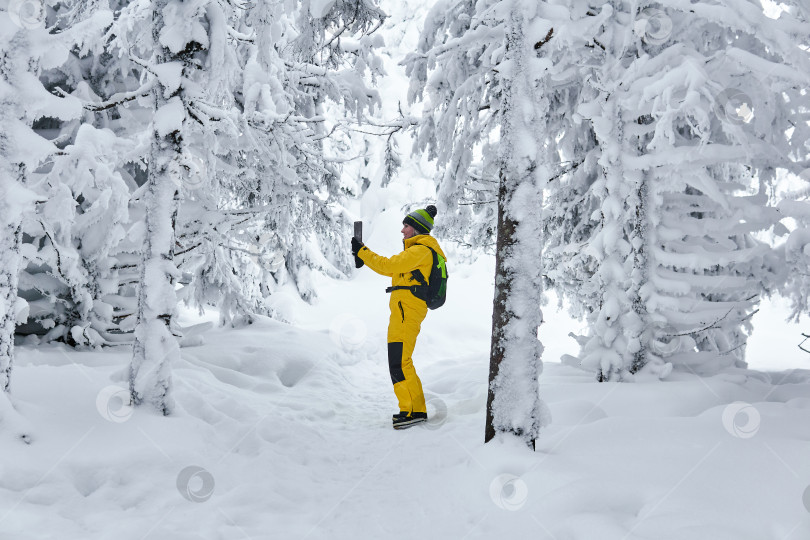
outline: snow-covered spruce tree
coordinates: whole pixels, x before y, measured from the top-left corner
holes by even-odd
[[[199,174],[189,153],[187,140],[193,127],[195,99],[203,97],[193,78],[195,71],[203,68],[201,64],[210,43],[204,20],[207,1],[185,2],[175,0],[159,0],[149,4],[148,16],[151,39],[144,39],[141,47],[151,48],[151,55],[134,60],[142,64],[152,85],[151,94],[153,113],[151,125],[151,146],[148,158],[148,178],[143,196],[145,211],[145,236],[141,261],[138,294],[138,314],[129,380],[133,404],[147,403],[165,415],[170,414],[173,406],[171,395],[171,366],[179,356],[179,345],[176,333],[176,316],[177,304],[175,286],[179,272],[174,262],[176,239],[176,221],[182,186],[192,173]],[[133,12],[133,20],[144,22],[143,13]],[[144,10],[141,5],[129,5],[130,10]]]
[[[352,140],[336,136],[335,128],[352,120],[362,124],[370,113],[380,106],[380,95],[371,87],[382,74],[382,64],[377,51],[385,43],[377,32],[387,16],[374,0],[355,0],[317,1],[305,2],[295,21],[299,36],[292,41],[289,55],[283,57],[288,66],[289,90],[296,117],[307,124],[311,137],[305,146],[291,146],[297,164],[295,168],[296,176],[303,179],[297,199],[305,203],[294,205],[302,209],[303,223],[311,223],[310,234],[289,234],[291,244],[290,255],[285,265],[288,272],[294,276],[297,289],[304,299],[315,294],[307,276],[315,269],[337,277],[333,268],[345,273],[352,266],[346,257],[349,225],[343,206],[345,195],[359,192],[359,182],[342,174],[342,162],[355,157],[362,149],[352,147]],[[324,200],[322,204],[312,204],[318,199]],[[314,186],[316,198],[311,195]]]
[[[800,90],[807,87],[807,53],[798,45],[804,26],[796,16],[783,15],[777,22],[766,17],[757,2],[684,2],[673,0],[646,7],[630,2],[612,2],[598,13],[596,5],[584,12],[582,2],[568,2],[572,20],[603,19],[591,38],[599,56],[587,65],[569,57],[572,70],[578,67],[584,89],[574,118],[583,120],[582,132],[591,132],[596,149],[570,159],[583,162],[589,181],[575,175],[563,180],[577,191],[587,189],[588,210],[598,201],[597,213],[552,210],[546,227],[558,229],[548,253],[564,264],[562,271],[579,277],[576,281],[564,278],[556,283],[565,296],[584,303],[583,312],[590,312],[591,334],[580,353],[583,365],[597,372],[600,380],[623,380],[643,368],[661,377],[668,373],[668,362],[705,374],[742,361],[745,341],[759,296],[775,284],[776,265],[768,246],[753,239],[752,233],[770,228],[779,216],[766,206],[768,190],[777,166],[795,168],[789,134],[807,99]],[[598,166],[595,172],[588,165],[595,155]],[[584,290],[577,282],[592,281]]]
[[[207,305],[217,306],[222,324],[239,315],[250,317],[253,313],[269,314],[264,305],[265,277],[250,256],[258,251],[259,236],[256,232],[261,212],[258,205],[248,201],[257,186],[248,180],[254,173],[255,148],[252,143],[250,129],[245,120],[246,82],[251,76],[247,66],[246,51],[255,44],[256,33],[249,25],[249,18],[257,6],[240,2],[204,2],[198,15],[206,34],[194,56],[197,68],[184,75],[188,80],[184,87],[186,105],[189,111],[183,142],[190,160],[191,175],[183,184],[183,196],[176,220],[176,263],[184,278],[185,285],[180,294],[183,299],[201,309]]]
[[[548,66],[535,62],[535,50],[545,45],[553,31],[540,14],[537,1],[509,0],[499,2],[439,2],[428,15],[418,53],[407,58],[415,98],[426,92],[426,115],[420,129],[418,143],[431,150],[445,169],[439,183],[439,202],[453,209],[452,200],[459,198],[467,187],[475,152],[482,151],[482,169],[495,167],[499,171],[495,290],[485,442],[502,433],[511,433],[532,447],[541,429],[550,418],[538,391],[542,348],[536,333],[541,320],[542,269],[540,264],[542,235],[540,216],[543,186],[550,176],[549,157],[542,145],[549,103],[544,94],[543,73]],[[469,216],[462,216],[455,224],[460,227]]]
[[[149,92],[152,108],[150,128],[151,140],[147,161],[147,179],[143,192],[145,215],[145,235],[138,288],[138,314],[130,376],[130,389],[134,404],[148,403],[164,414],[170,414],[173,404],[171,397],[171,365],[179,354],[175,284],[181,276],[174,253],[179,249],[184,254],[201,247],[233,249],[227,243],[227,231],[233,226],[219,204],[233,195],[214,180],[218,167],[217,156],[238,139],[238,107],[234,99],[235,89],[241,81],[241,68],[234,50],[235,44],[250,38],[234,29],[248,5],[238,2],[161,0],[151,4],[148,10],[138,3],[130,4],[117,22],[116,45],[131,55],[130,60],[141,66],[145,84],[135,94]],[[239,305],[244,290],[237,280],[220,281],[226,309],[231,308],[228,297],[237,297],[237,307],[247,312],[249,306]],[[228,257],[213,258],[201,256],[202,261],[212,273],[226,274],[234,270]],[[217,227],[226,233],[205,237],[206,232],[220,232]],[[147,23],[140,30],[131,23]]]
[[[24,214],[34,211],[35,194],[25,187],[25,158],[19,146],[22,134],[27,134],[29,139],[34,137],[29,127],[22,122],[25,117],[22,105],[19,101],[21,83],[19,79],[27,71],[26,44],[26,35],[21,28],[14,25],[7,11],[3,10],[0,14],[0,49],[2,56],[0,60],[0,364],[0,389],[8,392],[14,352],[14,336],[18,308],[17,299],[18,277],[22,257],[20,251],[21,225]]]
[[[347,259],[338,248],[339,223],[345,220],[335,204],[340,194],[337,170],[327,165],[322,141],[330,135],[324,127],[323,100],[340,101],[345,109],[358,116],[379,98],[363,84],[364,67],[375,43],[362,37],[355,43],[348,36],[371,31],[382,14],[369,2],[338,2],[316,17],[305,4],[300,11],[292,4],[253,6],[200,0],[196,2],[165,2],[152,6],[154,57],[151,61],[138,60],[154,83],[154,136],[149,162],[149,180],[144,194],[147,228],[146,255],[141,272],[139,319],[132,373],[133,397],[137,403],[141,392],[153,392],[149,400],[168,413],[168,365],[177,345],[170,339],[174,297],[167,289],[178,275],[173,259],[177,241],[182,269],[190,271],[196,300],[208,301],[218,294],[220,308],[248,314],[260,310],[273,285],[249,263],[261,259],[267,242],[274,266],[280,255],[304,299],[311,297],[307,276],[313,268],[329,268]],[[138,373],[148,374],[150,380],[140,383]],[[160,302],[149,302],[150,288]],[[188,178],[190,169],[204,176]],[[137,6],[132,6],[132,17],[138,18]],[[160,338],[148,338],[149,329]],[[129,37],[128,43],[146,42]],[[207,190],[186,189],[203,185]],[[341,47],[342,39],[353,45]]]
[[[53,93],[69,94],[85,103],[83,114],[58,126],[56,141],[61,150],[53,159],[53,165],[47,176],[49,185],[68,189],[72,211],[67,202],[61,204],[63,213],[69,217],[69,237],[54,247],[63,257],[76,266],[67,272],[70,296],[64,299],[68,316],[62,323],[66,329],[63,339],[69,344],[97,346],[119,342],[121,338],[121,307],[127,302],[121,298],[122,280],[127,278],[119,270],[122,264],[120,257],[130,223],[128,205],[135,182],[128,182],[129,174],[124,170],[127,155],[131,153],[136,144],[119,136],[110,128],[109,117],[103,113],[109,110],[87,101],[96,101],[97,91],[114,81],[115,68],[110,75],[101,66],[101,59],[111,60],[105,49],[105,34],[113,22],[114,12],[120,10],[121,2],[85,2],[71,0],[59,3],[55,14],[56,30],[73,44],[67,62],[57,70],[47,73],[47,83]],[[78,287],[71,283],[72,276],[83,277],[82,287]],[[55,217],[60,210],[56,204],[51,216]],[[46,207],[55,201],[50,196]]]
[[[599,308],[602,292],[593,277],[598,267],[597,259],[589,246],[602,217],[601,202],[594,185],[604,172],[597,161],[601,155],[593,125],[577,112],[582,104],[593,101],[600,94],[597,86],[583,83],[593,76],[603,57],[603,51],[595,37],[610,10],[600,5],[586,11],[582,5],[579,10],[571,13],[559,9],[549,16],[554,29],[553,37],[547,45],[538,49],[538,55],[551,62],[547,74],[553,81],[546,86],[546,98],[550,101],[544,145],[559,160],[557,169],[547,184],[543,219],[544,237],[543,264],[546,286],[557,293],[561,307],[566,298],[576,318],[587,317]]]
[[[48,281],[39,279],[41,275],[31,272],[24,276],[26,282],[43,294],[57,299],[58,310],[44,311],[38,314],[39,325],[50,327],[45,339],[60,339],[71,345],[98,346],[117,342],[121,331],[120,325],[115,321],[116,309],[119,305],[120,279],[118,254],[129,224],[128,207],[130,191],[117,168],[117,160],[127,149],[126,141],[119,140],[111,131],[97,129],[86,123],[80,123],[74,133],[70,133],[71,143],[53,159],[53,165],[46,178],[50,187],[48,201],[40,205],[39,219],[33,232],[41,236],[38,251],[28,259],[37,268],[53,268],[51,275],[58,278],[58,289],[48,291]]]
[[[375,66],[374,47],[380,44],[372,35],[383,14],[368,2],[341,2],[329,4],[260,3],[234,10],[230,16],[217,19],[208,28],[212,44],[229,44],[208,56],[204,77],[208,103],[218,103],[223,111],[214,122],[202,121],[199,136],[187,143],[202,150],[207,171],[213,182],[188,194],[179,210],[177,266],[191,278],[183,297],[199,305],[216,304],[225,323],[235,315],[258,313],[284,317],[273,311],[266,299],[280,286],[292,281],[302,299],[311,300],[316,296],[310,277],[314,270],[338,278],[349,268],[344,246],[346,222],[341,203],[347,189],[336,164],[343,156],[327,157],[334,130],[326,124],[347,114],[357,117],[380,100],[366,84],[367,66]]]
[[[28,321],[17,326],[18,335],[36,334],[39,341],[61,340],[71,345],[104,345],[130,339],[134,316],[134,293],[131,273],[137,265],[132,260],[141,245],[137,234],[125,238],[124,228],[129,226],[127,205],[137,183],[126,169],[141,157],[133,138],[122,136],[122,124],[132,131],[143,125],[124,109],[103,102],[99,95],[113,94],[126,87],[139,88],[138,78],[122,79],[118,56],[107,54],[105,33],[113,19],[113,11],[119,11],[126,2],[92,2],[69,0],[48,8],[48,32],[58,37],[65,60],[39,73],[39,79],[51,94],[70,95],[70,103],[84,102],[84,111],[71,107],[69,117],[64,106],[58,115],[48,115],[35,123],[34,130],[53,142],[58,150],[43,169],[38,188],[43,202],[38,205],[38,212],[23,223],[24,267],[20,276],[19,294],[30,304]],[[36,8],[37,2],[17,4],[22,10]]]
[[[791,305],[790,319],[798,323],[802,315],[810,314],[810,231],[810,105],[792,112],[793,128],[790,139],[791,147],[791,156],[796,163],[790,171],[794,175],[783,175],[789,179],[786,191],[777,194],[778,207],[783,218],[793,218],[793,223],[786,222],[792,226],[791,232],[780,251],[784,258],[784,280],[780,286],[780,294],[789,300]],[[789,20],[795,18],[806,22],[810,20],[810,6],[797,0],[781,3],[777,10],[779,17]],[[794,86],[787,93],[791,102],[801,103],[807,92],[806,87]],[[810,32],[795,33],[799,44],[805,51],[810,50]]]
[[[60,339],[71,345],[100,345],[110,343],[118,329],[114,316],[119,286],[115,254],[124,235],[129,189],[116,165],[126,148],[111,130],[94,127],[105,127],[90,108],[68,119],[46,118],[35,127],[54,142],[60,150],[54,156],[41,184],[46,201],[40,205],[36,220],[29,220],[24,231],[26,238],[27,267],[21,276],[21,292],[32,305],[30,321],[19,331],[40,334],[43,340]],[[50,30],[70,46],[64,64],[41,73],[40,79],[51,93],[71,96],[71,100],[86,101],[91,90],[87,81],[99,81],[91,72],[104,48],[103,35],[114,17],[110,9],[100,4],[73,2],[59,3],[53,15],[54,25]]]
[[[344,194],[358,191],[353,183],[341,178],[339,165],[348,150],[333,142],[335,127],[349,116],[360,119],[379,102],[379,95],[368,87],[368,79],[379,74],[379,62],[374,51],[382,42],[373,34],[385,15],[369,1],[346,1],[337,3],[307,2],[300,4],[259,3],[246,12],[240,31],[246,37],[238,47],[238,62],[244,72],[234,93],[241,113],[237,119],[241,135],[238,144],[218,144],[219,167],[217,175],[221,193],[217,212],[224,218],[204,235],[216,239],[224,230],[227,241],[212,242],[190,255],[203,255],[212,261],[228,261],[234,272],[211,272],[212,264],[199,265],[195,271],[201,278],[193,289],[197,301],[216,295],[223,281],[238,280],[244,288],[244,294],[226,296],[231,303],[241,298],[246,306],[232,311],[270,313],[264,300],[275,288],[291,281],[302,298],[308,301],[316,297],[310,277],[313,271],[340,278],[349,268],[345,253],[347,222],[343,209]],[[224,245],[236,247],[228,254],[216,252]]]
[[[137,318],[137,286],[140,280],[149,158],[152,151],[155,77],[148,64],[153,53],[151,8],[147,4],[122,0],[87,1],[69,0],[60,3],[57,19],[63,34],[72,35],[77,43],[66,66],[50,82],[59,93],[67,93],[81,100],[85,109],[83,118],[59,126],[59,139],[64,150],[55,157],[51,185],[69,188],[76,211],[72,221],[72,244],[58,246],[59,253],[70,254],[85,282],[83,289],[68,284],[69,280],[60,275],[61,290],[77,290],[85,292],[80,303],[71,295],[59,294],[36,287],[43,296],[57,297],[64,306],[61,313],[42,315],[51,328],[45,339],[62,339],[71,344],[109,344],[131,341]],[[200,162],[187,153],[185,165],[190,168]],[[43,253],[41,259],[53,258],[52,249]],[[168,80],[174,76],[170,69],[161,73]],[[194,176],[195,185],[201,184],[199,176]],[[62,208],[62,214],[70,215],[69,209]],[[180,186],[181,178],[173,178]]]
[[[75,118],[80,114],[79,102],[74,99],[57,97],[48,92],[39,78],[43,72],[61,65],[66,60],[70,44],[61,36],[50,32],[46,27],[46,11],[43,5],[28,5],[12,2],[1,2],[0,7],[0,147],[0,252],[0,387],[8,391],[13,353],[13,337],[16,324],[24,321],[27,316],[26,302],[18,298],[18,276],[22,265],[21,236],[27,221],[39,220],[34,204],[45,202],[46,183],[43,178],[46,162],[57,150],[56,146],[37,132],[34,128],[41,119],[52,118],[58,121]]]
[[[490,59],[504,45],[503,16],[491,14],[497,5],[506,5],[497,1],[477,2],[469,0],[438,0],[427,14],[416,53],[408,55],[404,61],[410,81],[409,102],[423,101],[423,113],[420,119],[412,153],[424,153],[438,165],[438,203],[443,219],[435,233],[449,236],[474,250],[493,246],[497,228],[497,201],[500,165],[493,157],[497,155],[497,143],[488,137],[499,129],[499,89],[494,68],[498,59]]]

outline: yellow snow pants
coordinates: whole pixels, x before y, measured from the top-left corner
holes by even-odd
[[[399,410],[410,413],[417,412],[426,413],[426,405],[421,382],[413,366],[412,356],[421,325],[426,316],[428,308],[425,302],[415,299],[409,291],[393,291],[389,305],[391,310],[387,337],[389,369],[395,393],[399,403]]]

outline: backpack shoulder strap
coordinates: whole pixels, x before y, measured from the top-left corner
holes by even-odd
[[[427,279],[422,273],[421,271],[417,269],[411,272],[413,278],[422,286],[428,285]],[[430,250],[432,255],[431,268],[436,261],[437,255],[436,251],[434,249],[427,245],[418,242],[414,245],[425,247]]]

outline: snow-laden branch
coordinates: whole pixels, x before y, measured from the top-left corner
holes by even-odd
[[[151,93],[154,87],[156,79],[152,79],[138,89],[133,91],[115,94],[109,99],[100,103],[86,102],[82,103],[82,107],[87,110],[93,112],[98,112],[111,109],[119,106],[125,103],[130,102],[143,97],[148,97]],[[53,90],[63,97],[70,95],[60,87],[57,87]]]

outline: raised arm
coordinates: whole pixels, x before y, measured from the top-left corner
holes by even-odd
[[[377,254],[364,245],[357,254],[368,267],[379,274],[390,277],[397,274],[403,274],[412,271],[425,264],[428,258],[432,259],[432,255],[428,247],[420,245],[414,245],[400,253],[389,258]]]

